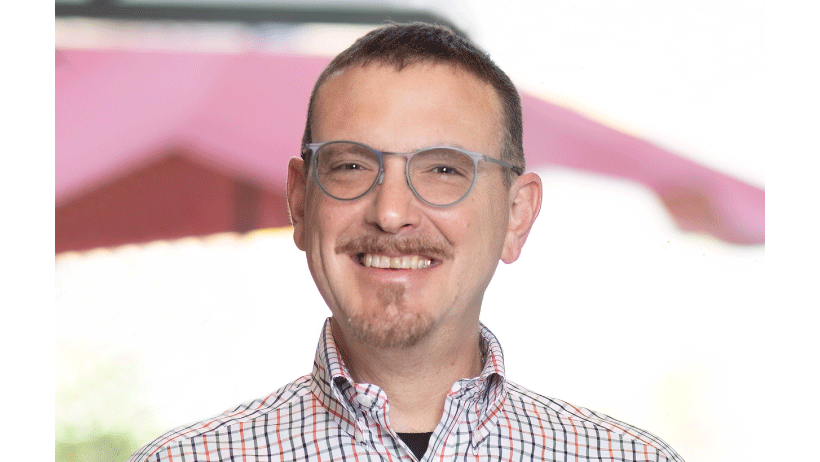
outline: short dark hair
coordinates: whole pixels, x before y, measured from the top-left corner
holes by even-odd
[[[308,109],[307,120],[302,142],[303,146],[312,142],[311,125],[316,96],[320,87],[333,75],[341,70],[355,66],[365,66],[374,62],[391,65],[400,70],[409,65],[426,62],[451,64],[467,71],[494,88],[501,104],[503,113],[504,137],[501,159],[523,171],[525,167],[523,147],[523,129],[521,101],[517,90],[508,76],[481,50],[466,38],[443,26],[417,22],[405,24],[390,24],[372,31],[360,38],[352,45],[335,57],[319,76],[312,92]],[[308,166],[310,153],[303,151],[303,158]],[[507,174],[505,181],[509,187],[513,176]]]

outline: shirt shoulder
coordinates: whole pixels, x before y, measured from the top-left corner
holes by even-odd
[[[543,396],[508,380],[507,384],[508,398],[503,411],[510,413],[513,419],[532,423],[534,432],[544,431],[554,433],[546,437],[570,445],[574,445],[578,451],[599,453],[614,452],[624,452],[623,457],[629,455],[628,460],[639,460],[633,457],[645,456],[645,460],[668,462],[684,462],[672,447],[656,436],[646,431],[603,414],[556,399]]]
[[[280,388],[266,397],[247,402],[226,411],[220,415],[191,424],[179,427],[162,435],[136,452],[129,458],[127,462],[161,462],[169,459],[165,456],[190,444],[196,444],[194,440],[202,440],[210,434],[214,434],[228,426],[250,424],[260,419],[264,419],[280,410],[303,402],[311,399],[310,383],[311,379],[310,375],[306,375]]]

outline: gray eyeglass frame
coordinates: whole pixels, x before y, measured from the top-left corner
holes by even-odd
[[[444,145],[427,147],[411,152],[401,153],[377,150],[365,144],[353,141],[340,140],[320,143],[311,143],[304,145],[303,152],[308,151],[312,157],[310,161],[314,179],[321,190],[328,196],[341,201],[350,201],[358,199],[370,193],[377,184],[381,184],[384,178],[384,169],[383,156],[388,155],[403,157],[407,160],[405,164],[405,175],[407,184],[417,199],[430,206],[438,208],[450,207],[459,203],[468,197],[475,185],[478,174],[478,165],[480,161],[487,161],[509,169],[519,175],[523,174],[523,169],[486,155],[465,150],[460,148]],[[422,198],[413,185],[410,175],[410,160],[417,154],[434,149],[448,149],[460,152],[473,159],[475,174],[472,179],[472,183],[467,191],[461,198],[454,202],[442,205],[432,203]],[[361,194],[352,198],[339,198],[329,193],[322,184],[318,176],[317,152],[325,146],[340,143],[353,144],[369,150],[378,157],[379,171],[371,185]]]

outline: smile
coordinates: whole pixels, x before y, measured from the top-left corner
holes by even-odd
[[[433,261],[429,258],[417,255],[411,255],[396,257],[367,253],[358,255],[359,261],[362,265],[368,267],[390,269],[422,269],[429,268]]]

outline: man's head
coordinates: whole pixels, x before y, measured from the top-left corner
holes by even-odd
[[[541,183],[536,174],[508,175],[510,169],[498,164],[508,146],[504,104],[494,83],[447,57],[451,52],[438,45],[421,47],[405,32],[396,34],[426,58],[409,58],[410,53],[398,53],[395,60],[362,58],[352,64],[343,52],[334,62],[344,62],[323,73],[312,97],[306,139],[314,143],[349,141],[372,148],[372,152],[409,153],[436,146],[449,146],[490,158],[477,164],[472,187],[463,200],[443,208],[426,203],[411,187],[410,167],[405,157],[386,154],[375,164],[347,158],[322,164],[329,174],[324,181],[299,158],[290,159],[288,195],[296,245],[306,252],[310,271],[345,341],[376,348],[405,348],[424,341],[441,342],[444,337],[456,338],[477,327],[482,296],[500,260],[511,262],[516,260],[540,207]],[[330,195],[338,184],[323,182],[357,182],[360,174],[370,179],[375,172],[380,178],[366,194],[344,200]],[[437,163],[422,173],[433,176],[444,187],[459,180],[460,169]],[[374,32],[352,47],[387,50],[395,34]],[[403,27],[464,42],[447,31],[429,26],[387,26],[395,32]],[[452,47],[459,54],[470,44]],[[315,156],[325,158],[332,155],[320,150]]]
[[[309,103],[307,121],[302,141],[303,146],[314,142],[312,127],[316,96],[319,89],[330,77],[347,68],[375,63],[390,65],[399,71],[409,65],[425,63],[449,64],[466,71],[494,88],[502,109],[502,124],[503,148],[501,159],[523,171],[525,167],[523,147],[523,123],[520,97],[510,78],[482,51],[465,38],[442,26],[420,23],[392,24],[372,31],[359,39],[350,47],[335,57],[318,78]],[[511,170],[505,180],[508,186],[512,179]]]

